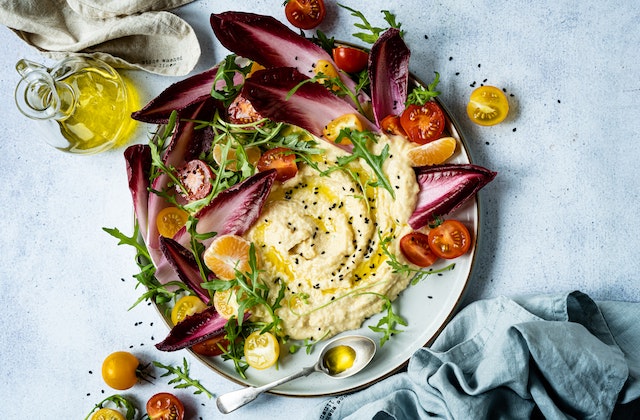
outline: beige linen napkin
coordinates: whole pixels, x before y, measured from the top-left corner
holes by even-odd
[[[119,68],[136,68],[163,75],[187,75],[195,66],[202,51],[194,31],[189,24],[174,14],[164,11],[188,3],[194,0],[0,0],[0,23],[12,29],[26,42],[50,57],[57,59],[79,52],[92,54]]]

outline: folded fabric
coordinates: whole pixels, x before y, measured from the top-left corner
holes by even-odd
[[[329,399],[316,407],[309,417],[315,419],[421,419],[432,418],[455,419],[527,419],[531,418],[575,419],[640,418],[640,303],[596,302],[580,291],[556,296],[539,296],[510,299],[504,297],[475,302],[463,309],[446,327],[430,348],[419,349],[411,358],[406,372],[394,375],[362,391]]]
[[[201,51],[198,40],[191,26],[178,16],[164,11],[194,0],[92,0],[0,0],[0,23],[10,28],[27,43],[53,59],[60,59],[70,54],[79,52],[91,54],[118,68],[135,68],[166,75],[184,75],[190,72],[197,64]]]

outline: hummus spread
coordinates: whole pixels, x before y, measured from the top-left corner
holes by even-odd
[[[393,300],[408,286],[411,277],[393,273],[380,246],[380,237],[394,236],[394,240],[387,245],[390,252],[400,257],[399,238],[410,231],[407,221],[414,209],[419,188],[413,170],[405,157],[408,145],[406,141],[395,142],[383,136],[373,150],[377,155],[387,143],[390,147],[390,155],[382,166],[395,192],[395,200],[385,188],[368,185],[377,179],[366,163],[357,161],[349,164],[349,171],[335,170],[321,177],[317,170],[306,164],[301,165],[298,174],[287,182],[275,185],[259,219],[244,237],[254,242],[261,278],[270,289],[269,296],[275,299],[283,282],[286,286],[282,306],[276,312],[283,322],[283,333],[293,339],[324,339],[346,330],[357,329],[369,317],[381,311],[384,301],[379,295],[384,295]],[[326,143],[322,143],[327,152],[317,162],[321,170],[336,166],[335,159],[346,152]],[[270,316],[260,308],[253,308],[252,320],[271,322]]]

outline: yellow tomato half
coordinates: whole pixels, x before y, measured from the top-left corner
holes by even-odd
[[[496,87],[492,86],[482,86],[472,91],[467,107],[467,113],[469,117],[474,123],[485,126],[489,126],[497,124],[503,121],[507,116],[509,110],[509,106],[507,98],[503,91]]]
[[[194,314],[202,311],[206,308],[206,304],[199,298],[196,296],[190,295],[181,297],[176,303],[172,309],[171,315],[171,319],[174,325],[185,319],[185,318]]]
[[[156,222],[158,231],[163,237],[172,238],[188,221],[189,214],[180,208],[171,206],[163,209],[157,214]]]
[[[269,332],[261,333],[259,331],[255,331],[246,338],[244,345],[244,354],[246,362],[253,368],[261,370],[266,369],[274,365],[278,359],[279,355],[279,344],[275,336]]]

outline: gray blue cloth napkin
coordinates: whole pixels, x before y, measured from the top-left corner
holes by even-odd
[[[423,419],[432,418],[455,419],[577,419],[640,418],[640,303],[610,302],[596,302],[585,294],[577,291],[569,294],[508,299],[503,297],[475,302],[464,308],[447,326],[431,347],[418,350],[411,358],[406,372],[394,375],[360,392],[331,398],[317,406],[309,418],[326,420],[343,419]]]

